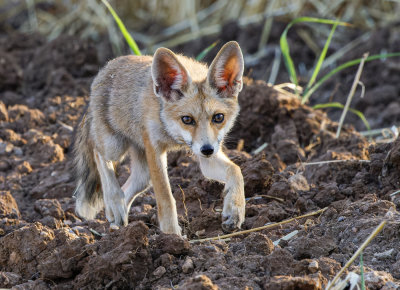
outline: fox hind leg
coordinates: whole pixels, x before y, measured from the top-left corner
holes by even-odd
[[[121,188],[115,175],[114,166],[113,162],[104,158],[99,152],[95,150],[94,153],[95,160],[100,177],[105,207],[106,216],[110,223],[117,226],[127,225],[128,221],[127,206],[126,208],[125,202],[124,193]]]
[[[142,150],[131,147],[129,151],[130,161],[130,168],[131,172],[130,175],[125,183],[122,187],[124,193],[125,199],[125,203],[127,207],[128,213],[132,203],[136,196],[147,189],[149,185],[150,178],[148,166],[146,159],[145,152]]]

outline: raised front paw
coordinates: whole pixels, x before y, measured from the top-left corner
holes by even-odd
[[[224,232],[232,232],[240,229],[241,226],[244,221],[245,217],[245,201],[244,196],[237,198],[235,201],[231,198],[227,197],[224,202],[224,206],[222,214],[222,228]]]

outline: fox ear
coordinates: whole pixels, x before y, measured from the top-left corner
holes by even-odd
[[[154,87],[154,93],[158,96],[163,98],[167,101],[175,101],[179,99],[183,96],[181,91],[185,90],[191,81],[190,75],[187,71],[179,61],[174,53],[170,50],[166,48],[158,48],[154,55],[151,70]]]
[[[238,43],[234,41],[230,41],[223,46],[213,61],[209,69],[207,78],[209,83],[211,87],[217,89],[219,95],[223,97],[237,97],[239,93],[242,89],[242,77],[244,69],[244,62],[242,53],[240,47]]]

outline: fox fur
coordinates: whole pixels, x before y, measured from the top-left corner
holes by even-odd
[[[167,152],[172,150],[189,149],[197,156],[203,176],[225,184],[222,227],[226,231],[232,231],[240,227],[244,220],[245,210],[244,185],[241,170],[221,150],[224,138],[231,128],[239,112],[238,95],[242,88],[242,77],[244,65],[241,49],[236,42],[228,42],[221,49],[209,67],[191,58],[176,54],[165,48],[159,48],[153,56],[123,56],[110,61],[98,74],[92,84],[89,105],[86,112],[77,128],[74,148],[77,183],[75,194],[77,215],[92,220],[104,206],[106,217],[113,227],[128,224],[128,213],[134,197],[148,188],[151,182],[156,197],[159,225],[162,232],[181,234],[174,198],[172,194],[167,173]],[[131,161],[130,176],[121,188],[115,175],[114,165],[123,159],[128,153]]]

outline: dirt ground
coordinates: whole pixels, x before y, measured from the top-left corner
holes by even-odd
[[[171,153],[168,157],[171,186],[176,199],[180,221],[187,239],[160,233],[157,224],[155,199],[151,189],[136,199],[131,210],[127,227],[111,232],[102,212],[95,221],[83,221],[74,214],[71,144],[71,136],[88,99],[88,90],[93,77],[104,63],[99,59],[95,44],[68,36],[63,36],[49,43],[41,36],[14,34],[0,37],[0,189],[0,287],[20,289],[90,289],[94,288],[119,289],[270,289],[323,289],[379,223],[386,217],[389,223],[364,251],[365,278],[368,289],[397,289],[400,284],[400,195],[391,195],[399,189],[400,171],[400,140],[387,144],[370,144],[350,126],[345,127],[340,138],[335,138],[337,123],[330,120],[325,113],[300,104],[298,99],[278,92],[264,82],[247,78],[240,98],[241,114],[226,143],[226,153],[241,167],[244,177],[247,202],[244,230],[283,220],[327,207],[323,214],[303,219],[278,227],[224,240],[191,244],[190,240],[221,235],[222,186],[203,178],[193,156],[185,152]],[[393,74],[398,68],[398,61],[383,69],[384,86],[376,79],[369,91],[370,97],[357,104],[368,109],[376,106],[372,97],[388,92],[383,104],[398,114],[400,84]],[[120,181],[125,180],[130,172],[125,162],[118,169]],[[393,125],[397,119],[374,119],[376,126]],[[398,44],[400,34],[381,38]],[[343,162],[312,165],[308,162],[343,160]],[[358,259],[350,269],[359,273]],[[335,82],[352,79],[342,74]],[[269,144],[260,152],[253,151],[265,143]],[[295,234],[289,240],[280,239],[291,233]],[[373,68],[366,76],[372,77]]]

